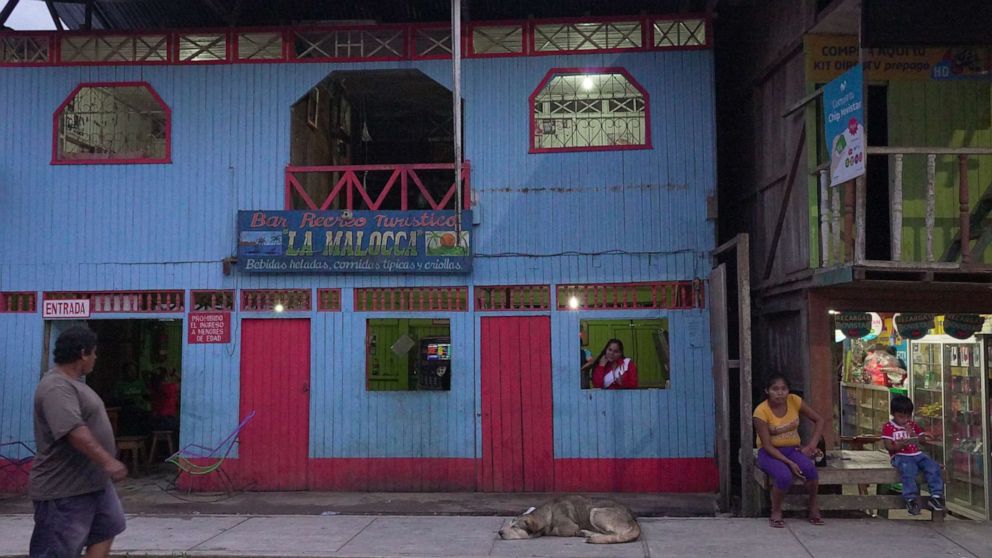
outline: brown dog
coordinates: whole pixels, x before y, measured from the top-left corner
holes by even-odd
[[[587,543],[601,544],[630,542],[639,538],[640,528],[632,513],[627,507],[610,500],[591,500],[582,496],[574,495],[556,498],[514,519],[512,523],[498,532],[502,539],[510,540],[532,538],[548,535],[553,536],[584,536]]]

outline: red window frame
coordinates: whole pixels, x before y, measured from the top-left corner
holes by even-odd
[[[553,68],[548,71],[529,97],[528,106],[529,128],[528,147],[530,153],[558,153],[565,152],[598,151],[639,150],[652,149],[650,96],[645,88],[623,67],[581,67],[577,68]],[[534,144],[534,140],[536,128],[535,111],[535,99],[553,77],[564,75],[579,75],[581,74],[622,74],[628,81],[644,98],[645,112],[645,143],[636,145],[613,145],[548,148],[537,148]]]
[[[51,165],[86,165],[155,164],[171,164],[171,125],[172,121],[171,110],[154,88],[148,82],[140,81],[130,82],[86,82],[78,84],[69,94],[59,106],[53,114],[52,154]],[[59,159],[59,134],[60,116],[65,108],[82,89],[87,87],[96,88],[142,87],[148,90],[152,97],[161,107],[165,116],[165,152],[163,158],[152,158],[148,157],[124,159],[125,158],[109,159]]]

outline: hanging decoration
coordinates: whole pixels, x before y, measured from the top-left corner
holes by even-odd
[[[943,325],[945,333],[957,339],[966,339],[974,335],[974,333],[982,328],[984,320],[979,314],[947,314],[944,318],[944,323]]]
[[[884,323],[880,315],[874,312],[870,312],[868,313],[871,318],[869,333],[861,338],[862,341],[870,341],[876,339],[882,332]]]
[[[869,313],[863,312],[843,312],[835,316],[835,320],[836,328],[843,332],[848,338],[861,338],[869,334],[872,328],[872,317]]]
[[[901,313],[895,315],[893,319],[895,324],[896,329],[902,338],[912,340],[917,340],[926,336],[933,327],[934,323],[934,314],[922,313]]]

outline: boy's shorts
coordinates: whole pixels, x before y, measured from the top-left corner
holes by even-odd
[[[32,558],[79,556],[84,548],[113,538],[125,530],[125,519],[120,501],[112,484],[108,484],[106,489],[96,492],[44,501],[34,501],[34,514],[35,524],[30,543],[29,553]]]

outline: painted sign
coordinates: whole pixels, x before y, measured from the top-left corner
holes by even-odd
[[[231,315],[227,312],[191,312],[189,316],[188,337],[188,344],[229,343],[231,336]]]
[[[47,300],[43,301],[43,318],[50,319],[69,319],[90,318],[90,303],[89,299],[71,299],[69,300]]]
[[[863,77],[860,67],[854,67],[823,87],[824,126],[826,143],[829,147],[831,187],[864,175],[865,171],[866,147],[867,141],[864,128],[863,89]]]
[[[472,217],[470,211],[461,211],[463,231],[457,232],[457,216],[455,211],[303,211],[249,210],[238,213],[238,265],[244,272],[261,273],[417,273],[430,274],[470,272],[472,267],[470,232]]]
[[[888,81],[915,80],[931,80],[990,79],[990,48],[970,46],[941,48],[901,47],[874,49],[866,49],[864,71],[870,80]],[[848,35],[807,35],[805,41],[807,66],[806,70],[807,81],[814,83],[825,83],[857,65],[859,57],[857,37]]]

